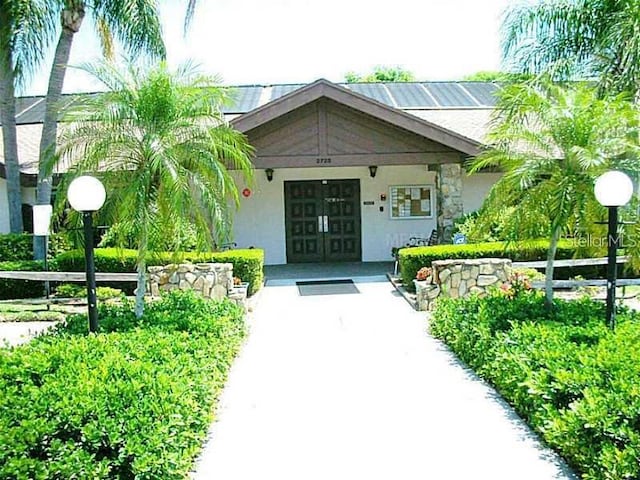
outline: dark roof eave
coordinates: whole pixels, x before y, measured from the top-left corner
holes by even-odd
[[[37,187],[37,174],[35,174],[20,172],[20,183],[22,187]],[[0,178],[6,179],[6,168],[4,163],[0,162]],[[56,179],[57,179],[58,175],[54,175],[54,184]]]

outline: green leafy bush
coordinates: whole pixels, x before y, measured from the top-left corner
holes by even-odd
[[[65,320],[65,316],[62,312],[56,311],[36,311],[26,310],[24,311],[0,311],[0,322],[37,322],[56,321],[60,322]]]
[[[174,292],[159,301],[148,304],[143,320],[137,321],[129,305],[100,308],[100,333],[87,335],[87,317],[77,316],[51,334],[39,337],[28,344],[12,349],[0,349],[0,412],[0,478],[186,479],[212,420],[214,407],[244,334],[241,309],[227,301],[216,303],[205,300],[190,292]]]
[[[616,480],[640,478],[640,398],[637,381],[640,376],[640,314],[624,311],[618,316],[619,325],[614,333],[604,323],[604,306],[587,298],[573,302],[557,301],[551,313],[544,308],[541,294],[527,291],[511,299],[504,295],[496,294],[483,298],[439,300],[430,325],[431,333],[447,343],[460,358],[491,383],[522,417],[586,479],[607,479]]]
[[[33,238],[31,235],[21,234],[0,234],[0,261],[14,261],[33,260]]]
[[[4,279],[0,277],[0,300],[11,299],[31,298],[44,296],[44,282],[25,280]],[[0,262],[0,270],[5,271],[44,271],[44,266],[43,262],[28,260],[30,261],[10,261]]]
[[[162,225],[161,228],[154,229],[150,232],[149,245],[151,249],[161,251],[171,251],[175,250],[186,251],[196,251],[198,244],[197,234],[195,227],[185,219],[183,219],[171,225]],[[102,237],[99,246],[103,248],[119,248],[136,249],[139,241],[139,234],[133,226],[127,223],[120,223],[111,226]]]
[[[195,263],[209,262],[232,263],[234,268],[234,275],[249,283],[249,294],[252,295],[262,287],[263,281],[264,251],[259,249],[239,249],[220,252],[192,252],[170,253],[153,253],[148,256],[147,265],[164,265],[177,262],[188,261]],[[122,249],[103,248],[95,250],[95,258],[96,272],[135,272],[136,268],[137,251]],[[60,271],[85,271],[85,265],[84,252],[80,250],[68,251],[55,258]],[[119,287],[132,291],[134,284],[125,286],[120,282]]]
[[[399,253],[399,263],[404,285],[410,288],[413,286],[412,281],[419,269],[425,266],[431,266],[431,262],[438,260],[457,259],[498,258],[509,258],[515,261],[527,261],[546,260],[549,242],[541,240],[536,242],[516,243],[496,242],[456,245],[438,245],[434,246],[402,248]],[[572,242],[564,240],[559,243],[556,256],[557,259],[566,259],[575,257],[577,249]]]
[[[29,234],[0,234],[0,261],[27,261],[33,259],[33,235]],[[54,256],[64,252],[70,248],[68,240],[64,234],[54,234],[49,237],[49,255]]]
[[[55,294],[57,297],[70,298],[83,298],[87,296],[87,287],[83,284],[77,284],[68,283],[59,285],[55,289]],[[114,288],[100,286],[96,288],[96,294],[98,299],[107,299],[119,297],[123,294],[122,290]]]
[[[468,242],[474,243],[498,242],[511,240],[512,238],[509,233],[512,229],[509,224],[513,222],[513,211],[517,208],[513,207],[505,207],[499,212],[493,212],[482,221],[482,213],[478,211],[468,213],[454,220],[454,225],[453,234],[458,233],[464,234]],[[540,222],[537,231],[529,232],[532,236],[537,236],[544,237],[548,230],[548,226],[543,222]],[[486,223],[490,217],[492,221]]]

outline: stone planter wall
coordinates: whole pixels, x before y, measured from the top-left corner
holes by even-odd
[[[436,299],[441,296],[452,298],[463,298],[475,294],[485,294],[489,288],[498,287],[509,278],[511,267],[511,259],[504,259],[486,258],[487,259],[433,261],[432,265],[433,275],[424,281],[415,281],[418,309],[422,311],[431,309]]]
[[[202,263],[194,264],[186,263],[177,265],[155,266],[148,268],[149,278],[148,292],[153,296],[158,296],[162,293],[176,289],[185,290],[190,289],[194,290],[207,298],[218,300],[227,297],[239,305],[246,307],[247,289],[243,288],[235,289],[233,283],[233,265],[229,263]]]

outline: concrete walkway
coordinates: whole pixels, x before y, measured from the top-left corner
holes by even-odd
[[[355,280],[361,294],[300,297],[295,286],[266,286],[253,315],[251,334],[231,373],[214,426],[193,478],[200,480],[262,479],[295,480],[421,479],[444,480],[448,479],[535,480],[574,478],[563,463],[542,445],[496,393],[462,366],[444,346],[426,333],[425,316],[412,310],[383,278]]]
[[[27,342],[37,335],[55,326],[57,322],[0,322],[0,347],[7,345],[14,346]]]

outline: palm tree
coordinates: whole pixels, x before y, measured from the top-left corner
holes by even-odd
[[[57,135],[57,125],[64,79],[74,37],[81,27],[86,13],[92,14],[107,57],[113,54],[112,45],[112,36],[121,42],[129,54],[135,56],[143,52],[159,57],[165,57],[165,47],[162,39],[157,0],[96,0],[90,3],[83,0],[55,0],[50,8],[55,9],[55,2],[60,8],[61,29],[49,78],[40,148],[40,160],[36,196],[37,204],[49,204],[51,200],[52,185],[51,178],[46,171],[46,158],[55,151]],[[34,245],[34,254],[36,259],[44,258],[44,243],[36,238]]]
[[[476,172],[491,167],[503,170],[505,174],[493,187],[482,208],[480,223],[490,224],[498,214],[509,216],[506,223],[509,235],[514,239],[527,239],[539,233],[544,225],[550,240],[546,269],[546,303],[550,306],[552,302],[553,263],[559,239],[566,229],[585,231],[591,229],[594,212],[602,211],[593,194],[593,180],[607,169],[616,168],[630,172],[640,171],[635,155],[637,144],[638,113],[632,102],[621,96],[601,99],[594,88],[584,84],[565,86],[553,83],[548,80],[505,86],[501,92],[494,125],[489,136],[490,147],[471,163],[471,171]]]
[[[523,70],[537,73],[552,70],[561,78],[597,78],[601,83],[601,91],[612,89],[616,92],[629,91],[635,93],[640,89],[640,23],[640,0],[540,0],[533,4],[521,4],[508,10],[503,23],[503,51],[505,59],[512,61]]]
[[[70,107],[67,116],[73,122],[61,137],[60,162],[71,167],[63,180],[63,185],[79,174],[93,172],[102,177],[108,192],[107,201],[103,209],[113,223],[128,225],[136,234],[138,251],[137,270],[136,315],[142,315],[146,278],[146,259],[150,239],[164,228],[189,221],[194,226],[200,243],[209,247],[228,238],[230,223],[229,200],[238,204],[238,192],[230,170],[236,170],[247,179],[252,177],[251,149],[244,136],[225,122],[220,106],[228,100],[228,91],[216,85],[216,79],[199,75],[187,64],[171,74],[163,63],[148,70],[131,67],[126,74],[121,74],[115,66],[108,64],[86,67],[88,71],[109,88],[108,93],[87,97]]]
[[[6,173],[10,228],[11,233],[21,233],[23,229],[21,207],[22,202],[21,197],[20,172],[17,145],[15,87],[24,84],[25,80],[40,63],[51,39],[49,33],[53,31],[54,17],[43,0],[0,0],[0,121],[2,125],[4,164]]]

